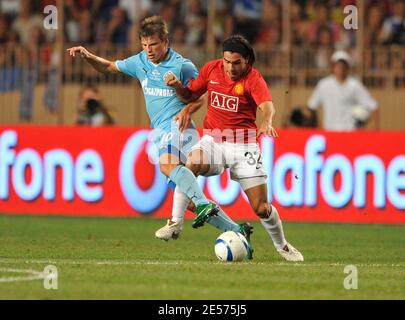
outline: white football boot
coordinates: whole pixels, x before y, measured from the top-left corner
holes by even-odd
[[[171,220],[169,218],[166,225],[155,232],[156,239],[157,238],[166,241],[170,240],[171,239],[178,239],[183,227],[183,221],[175,223],[170,224]]]
[[[287,241],[287,243],[283,248],[279,249],[277,249],[278,252],[285,260],[295,262],[300,262],[304,261],[304,258],[302,254],[295,248],[290,244]]]

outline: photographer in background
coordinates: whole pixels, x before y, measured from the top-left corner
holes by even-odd
[[[306,108],[304,108],[300,106],[295,106],[291,111],[289,115],[285,124],[285,127],[296,128],[316,128],[317,126],[317,121],[316,114],[310,111]]]
[[[80,91],[79,98],[79,106],[78,115],[76,123],[79,125],[97,126],[112,125],[114,122],[106,107],[102,104],[101,99],[99,92],[97,88],[92,86],[87,86]]]

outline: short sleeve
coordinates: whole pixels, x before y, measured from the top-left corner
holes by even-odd
[[[188,83],[188,88],[192,93],[194,95],[199,97],[204,94],[207,90],[208,78],[209,68],[209,64],[206,64],[200,71],[200,72],[197,78],[190,80],[189,85]]]
[[[250,86],[250,90],[252,98],[255,102],[257,106],[258,106],[264,102],[268,101],[272,101],[272,97],[268,88],[267,84],[261,75],[258,75],[251,85]]]
[[[116,65],[119,71],[125,74],[134,78],[138,79],[137,72],[137,66],[138,68],[137,59],[138,61],[137,56],[133,56],[123,60],[118,60],[116,61]]]
[[[198,71],[194,64],[190,61],[187,61],[182,65],[181,72],[182,83],[185,87],[186,86],[188,85],[190,80],[197,78],[198,74]]]

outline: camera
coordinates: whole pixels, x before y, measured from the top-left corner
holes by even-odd
[[[99,109],[101,106],[100,102],[98,100],[94,99],[88,99],[86,103],[86,108],[87,112],[91,115],[95,114]]]

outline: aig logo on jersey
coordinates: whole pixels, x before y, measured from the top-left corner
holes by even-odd
[[[237,97],[226,95],[212,91],[211,94],[211,106],[215,108],[221,109],[226,111],[237,112],[239,103],[239,98]]]

